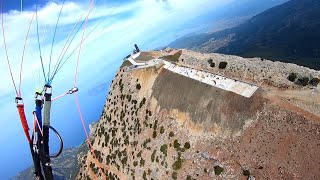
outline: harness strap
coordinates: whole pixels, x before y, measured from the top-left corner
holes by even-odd
[[[17,107],[20,119],[24,132],[29,144],[31,143],[31,139],[29,134],[29,130],[30,130],[27,122],[24,109],[24,105],[22,99],[23,98],[17,97],[16,99]]]
[[[30,148],[32,156],[34,167],[34,173],[37,179],[41,180],[45,180],[44,179],[41,168],[41,163],[39,153],[39,149],[37,148],[37,144],[35,144],[31,143],[30,144]],[[32,139],[34,139],[34,133],[32,136]],[[38,143],[40,141],[36,142]],[[39,138],[38,139],[39,141]]]
[[[41,129],[42,129],[42,111],[43,105],[42,94],[38,92],[36,92],[35,95],[35,105],[36,105],[34,114],[36,115],[37,121],[37,131]]]
[[[42,153],[40,153],[40,157],[42,162],[42,165],[44,173],[46,180],[53,180],[53,177],[51,163],[49,153],[49,133],[50,119],[51,107],[52,87],[48,85],[45,85],[44,90],[45,94],[44,95],[44,107],[43,126],[43,144]]]

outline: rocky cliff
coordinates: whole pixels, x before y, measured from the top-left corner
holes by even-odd
[[[80,160],[80,170],[76,179],[227,179],[319,179],[320,151],[320,127],[319,88],[315,85],[294,83],[288,80],[289,73],[296,73],[298,81],[300,77],[319,78],[319,72],[295,65],[269,61],[258,58],[247,59],[239,57],[216,54],[204,54],[183,50],[173,55],[177,51],[167,50],[151,52],[140,55],[142,60],[146,60],[151,57],[155,58],[162,57],[166,58],[177,64],[226,76],[232,78],[259,85],[259,90],[249,99],[230,92],[222,90],[171,72],[163,68],[151,68],[125,72],[126,63],[119,70],[111,84],[109,93],[100,120],[92,130],[91,134],[94,153],[88,151]],[[219,66],[220,62],[227,62],[226,68]]]

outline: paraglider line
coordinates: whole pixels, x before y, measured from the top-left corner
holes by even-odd
[[[74,53],[79,47],[81,45],[79,44],[69,55],[63,62],[61,65],[62,66],[59,65],[51,79],[52,82],[53,78],[57,73],[63,66]],[[84,41],[100,26],[102,22],[106,20],[106,18],[110,15],[106,15],[105,17],[101,19],[99,23],[89,32],[83,40]],[[66,51],[64,53],[61,59],[60,60],[62,63],[62,60],[64,57],[75,36],[74,36],[70,43],[69,44]],[[110,14],[116,10],[118,8],[114,8],[109,14]],[[80,27],[79,27],[77,31],[78,32]],[[60,62],[58,63],[60,64]]]
[[[99,161],[98,160],[93,147],[90,140],[86,126],[84,120],[81,109],[78,97],[77,98],[77,93],[74,93],[75,100],[78,112],[79,112],[80,119],[85,133],[88,145],[93,155],[97,165],[100,171],[103,176],[103,179],[107,179],[101,167],[101,165]]]
[[[38,4],[37,2],[36,9],[36,16],[37,32],[38,46],[39,51],[40,55],[40,57],[42,68],[43,73],[45,81],[46,81],[46,76],[43,63],[41,49],[39,34],[38,15]]]
[[[53,36],[51,47],[50,57],[49,64],[49,69],[48,74],[47,78],[48,76],[48,80],[49,84],[47,85],[50,85],[50,78],[49,80],[50,76],[51,66],[52,54],[54,42],[56,34],[57,29],[61,15],[62,11],[64,6],[65,0],[64,0],[60,10],[59,14],[55,27],[54,35]]]
[[[4,25],[3,10],[3,0],[1,0],[1,12],[2,24],[2,28],[3,40],[6,53],[7,62],[9,69],[11,77],[16,93],[17,96],[20,97],[20,95],[17,90],[15,82],[13,76],[12,72],[9,58],[8,53],[6,42],[5,34]]]
[[[72,38],[66,49],[63,54],[61,58],[58,60],[59,62],[50,81],[52,82],[53,79],[56,74],[61,67],[64,63],[61,65],[62,60],[64,57],[69,48],[73,41],[77,33],[78,33],[82,26],[85,22],[85,20],[83,20],[83,22],[81,24],[78,28],[76,32]]]
[[[25,41],[22,54],[22,58],[20,66],[20,76],[19,89],[19,93],[21,96],[21,90],[22,74],[23,64],[25,52],[27,41],[29,36],[30,28],[31,30],[31,25],[33,21],[35,14],[36,13],[34,13],[30,22],[29,26],[25,40]]]
[[[78,86],[77,85],[77,78],[79,63],[80,57],[82,46],[84,40],[84,36],[87,25],[88,24],[89,16],[92,11],[94,6],[93,7],[94,3],[94,0],[92,0],[90,4],[91,4],[91,7],[89,12],[86,18],[86,22],[85,22],[82,35],[80,43],[78,56],[76,65],[76,69],[74,77],[74,87]]]
[[[56,74],[62,67],[67,61],[74,53],[80,46],[80,43],[69,55],[57,69],[53,76],[53,78]],[[83,40],[84,42],[98,27],[106,18],[106,17],[104,18],[90,31]],[[67,49],[68,49],[71,43],[70,43]],[[66,51],[63,56],[62,59],[66,53]],[[61,63],[62,61],[62,60],[61,58]]]
[[[75,28],[77,26],[84,14],[82,14],[78,21],[73,28],[71,32],[68,36],[67,40],[60,54],[57,62],[54,69],[54,72],[50,80],[50,83],[52,83],[53,79],[57,73],[65,63],[70,57],[78,48],[80,45],[77,46],[73,51],[69,57],[61,64],[61,63],[64,58],[64,57],[69,49],[69,48],[74,40],[79,31],[83,25],[85,23],[86,19],[84,19],[73,36],[69,44],[68,45],[69,39]],[[98,24],[94,29],[96,29],[99,24],[101,24],[104,19],[106,19],[106,17],[104,17],[102,21],[99,23]],[[96,5],[100,0],[99,0],[93,5],[93,9]],[[89,35],[90,35],[93,30],[86,36],[85,40]],[[65,50],[65,46],[68,44],[67,48]],[[89,11],[88,14],[90,13]],[[62,58],[61,56],[62,54]]]
[[[34,120],[36,122],[42,136],[43,136],[43,132],[38,119],[35,112],[33,112]]]
[[[106,177],[103,170],[102,171],[101,165],[97,158],[96,153],[95,155],[94,149],[90,141],[87,130],[86,129],[85,122],[84,124],[84,119],[82,114],[81,109],[77,95],[76,91],[74,94],[74,95],[77,107],[82,124],[83,127],[86,135],[88,144],[96,162],[100,171],[104,178],[105,180],[106,178]],[[82,37],[79,50],[76,69],[74,80],[74,87],[76,87],[76,80],[78,69],[78,65],[80,57],[81,49],[84,36],[84,35],[88,21],[89,17],[90,14],[93,9],[94,5],[94,0],[91,0],[91,4],[90,2],[91,8],[86,18],[86,22],[84,26],[83,31]]]
[[[82,15],[74,26],[72,30],[69,34],[67,38],[67,40],[58,58],[58,60],[55,65],[53,70],[53,74],[50,80],[50,84],[51,83],[55,73],[56,73],[57,69],[60,65],[61,64],[61,60],[60,59],[66,47],[66,46],[68,43],[72,34],[82,18],[84,14],[82,14]],[[81,26],[79,26],[78,30],[80,29]],[[77,31],[75,34],[77,34],[78,31]],[[66,51],[68,50],[67,48]],[[69,45],[70,47],[70,44]]]

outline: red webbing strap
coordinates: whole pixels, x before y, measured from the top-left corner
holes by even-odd
[[[17,106],[19,115],[20,117],[20,119],[24,132],[29,143],[31,143],[31,139],[29,133],[29,129],[25,114],[24,107],[24,105],[22,104],[18,104]]]

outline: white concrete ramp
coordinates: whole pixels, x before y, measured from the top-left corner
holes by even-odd
[[[210,73],[193,69],[192,68],[182,67],[171,63],[166,61],[163,61],[165,65],[164,66],[165,69],[184,76],[204,83],[224,90],[233,92],[239,95],[249,98],[253,95],[258,88],[258,86],[253,85],[239,81],[228,78]]]
[[[128,67],[125,68],[125,71],[130,71],[142,69],[146,69],[152,67],[158,66],[160,63],[160,66],[162,62],[163,64],[163,61],[159,59],[154,59],[147,61],[144,63],[142,64],[144,65],[132,65]]]

